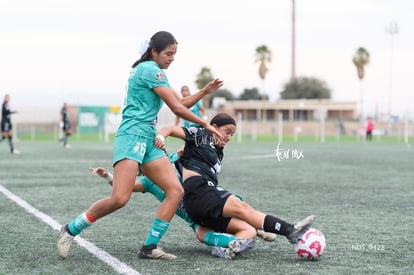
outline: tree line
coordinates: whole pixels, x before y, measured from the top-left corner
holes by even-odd
[[[282,91],[279,91],[280,99],[331,99],[331,90],[325,81],[314,77],[298,76],[300,77],[293,77],[283,85]],[[222,88],[212,95],[208,95],[204,100],[205,105],[210,107],[215,96],[216,97],[224,97],[227,101],[238,100],[268,100],[268,95],[260,92],[259,88],[255,87],[250,88],[245,88],[237,98],[231,91]],[[272,54],[270,49],[265,45],[261,45],[256,48],[255,53],[255,62],[259,64],[258,70],[258,74],[263,84],[263,86],[269,71],[268,64],[272,62]],[[365,48],[359,47],[352,57],[352,63],[356,66],[358,79],[362,81],[365,75],[365,67],[370,61],[370,54]],[[196,76],[195,85],[200,89],[215,78],[210,68],[206,67],[202,67],[200,71]]]

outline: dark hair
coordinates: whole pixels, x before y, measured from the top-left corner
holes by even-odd
[[[225,125],[231,124],[236,126],[236,122],[235,121],[231,116],[226,113],[218,113],[211,119],[210,124],[211,125],[215,124],[216,125],[219,127]]]
[[[176,40],[172,34],[166,31],[159,31],[152,36],[149,42],[149,46],[145,53],[132,65],[132,68],[134,68],[140,63],[144,61],[147,61],[152,60],[151,50],[154,48],[155,49],[157,53],[159,53],[165,49],[168,45],[174,44],[178,44],[177,40]]]

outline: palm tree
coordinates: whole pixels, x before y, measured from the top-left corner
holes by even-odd
[[[363,78],[364,80],[365,74],[365,67],[370,61],[370,55],[366,49],[362,47],[358,48],[353,57],[352,60],[357,69],[357,74],[360,81],[360,118],[362,122],[363,116],[363,103],[362,82]]]
[[[256,57],[255,62],[259,62],[259,75],[262,80],[264,80],[266,76],[266,74],[268,70],[266,64],[268,61],[270,64],[271,60],[271,52],[266,45],[263,45],[256,48]]]
[[[267,64],[265,63],[269,62],[270,63],[272,58],[271,57],[271,52],[269,48],[265,45],[262,45],[258,47],[257,46],[256,51],[255,62],[258,62],[259,64],[259,69],[258,74],[259,72],[259,76],[263,81],[263,85],[267,73],[268,71]],[[263,94],[265,94],[265,91],[263,91]]]

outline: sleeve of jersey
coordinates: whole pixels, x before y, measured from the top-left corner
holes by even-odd
[[[198,135],[201,136],[199,132],[200,128],[195,127],[191,127],[185,128],[187,127],[182,127],[182,128],[184,131],[186,138],[185,137],[186,142],[190,142],[195,140],[195,139]]]
[[[148,66],[142,76],[143,81],[145,82],[149,89],[156,87],[162,86],[166,87],[170,87],[167,77],[163,70],[155,66]]]

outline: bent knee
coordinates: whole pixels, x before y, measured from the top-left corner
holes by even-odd
[[[204,241],[205,234],[208,232],[203,228],[202,227],[198,227],[196,231],[196,237],[199,242],[203,243]]]
[[[125,206],[128,203],[130,196],[111,196],[111,200],[114,207],[117,208],[121,208]]]
[[[256,238],[257,234],[257,232],[255,228],[251,227],[250,228],[246,234],[248,236],[247,239],[252,239]]]
[[[176,185],[178,186],[172,186],[166,190],[165,191],[166,196],[170,197],[179,198],[181,199],[184,195],[184,190],[182,186],[180,185]]]

